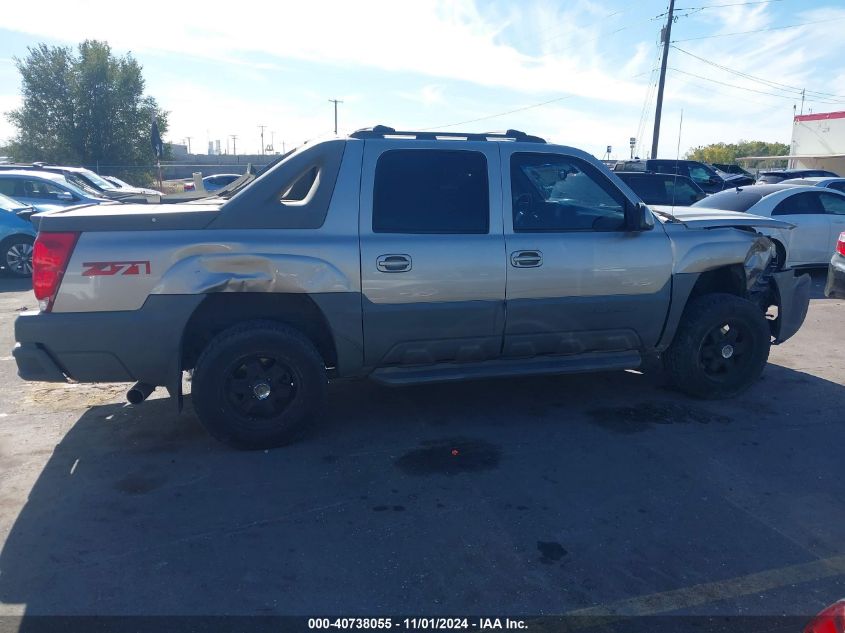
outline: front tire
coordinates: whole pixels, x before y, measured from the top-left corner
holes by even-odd
[[[321,409],[326,397],[327,378],[324,362],[312,343],[298,331],[286,325],[270,321],[250,321],[225,330],[210,342],[197,361],[192,380],[192,398],[194,408],[201,422],[213,437],[232,447],[249,450],[273,448],[290,443],[298,438]]]
[[[760,376],[767,361],[771,343],[770,329],[764,314],[756,305],[742,298],[727,294],[710,294],[692,300],[686,308],[674,340],[664,356],[668,377],[676,387],[687,394],[706,399],[715,399],[732,397],[748,389]]]
[[[7,273],[12,276],[19,278],[26,278],[31,277],[33,269],[32,260],[34,239],[30,236],[26,235],[13,235],[3,241],[0,245],[0,256],[2,256],[2,263]]]

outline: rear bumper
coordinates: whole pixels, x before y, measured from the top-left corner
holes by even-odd
[[[836,298],[845,299],[845,257],[836,253],[829,264],[827,280],[825,288],[825,296],[831,298]]]
[[[776,289],[778,302],[778,317],[774,324],[775,343],[781,343],[792,337],[798,330],[805,320],[808,309],[811,284],[810,276],[806,274],[797,275],[795,270],[788,269],[781,272],[772,274]]]
[[[135,311],[54,313],[26,312],[20,314],[15,321],[15,336],[17,343],[13,353],[22,379],[55,382],[71,379],[81,382],[127,382],[140,381],[176,389],[181,383],[181,339],[188,319],[202,299],[203,295],[152,295],[141,309]]]

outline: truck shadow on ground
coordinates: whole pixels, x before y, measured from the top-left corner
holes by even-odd
[[[665,389],[643,375],[628,373],[515,379],[390,389],[367,382],[333,385],[330,408],[311,434],[295,445],[267,452],[237,452],[211,441],[190,411],[177,417],[169,400],[153,400],[134,408],[118,404],[91,407],[68,431],[42,469],[0,555],[0,602],[25,605],[27,615],[211,614],[516,613],[563,612],[600,601],[650,593],[781,566],[835,548],[845,537],[840,500],[844,495],[838,452],[845,438],[839,419],[845,407],[845,386],[771,364],[761,382],[740,399],[720,402],[693,401]],[[771,612],[797,608],[780,598]],[[814,612],[830,599],[815,595]],[[795,498],[816,500],[795,510]]]

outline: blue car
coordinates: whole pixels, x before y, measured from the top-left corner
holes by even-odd
[[[28,218],[33,212],[33,208],[4,195],[0,194],[0,264],[9,275],[17,277],[30,277],[32,273],[32,264],[33,244],[36,233]]]

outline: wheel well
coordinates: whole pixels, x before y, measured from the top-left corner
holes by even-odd
[[[191,316],[186,325],[182,342],[182,369],[193,369],[199,355],[212,338],[229,327],[248,320],[259,319],[273,320],[287,324],[302,332],[316,347],[328,368],[335,367],[337,363],[337,354],[331,331],[321,311],[308,295],[295,293],[216,293],[207,295]]]
[[[701,273],[690,294],[690,299],[713,293],[727,293],[742,297],[746,296],[747,287],[744,267],[740,264],[736,264],[718,268]]]

